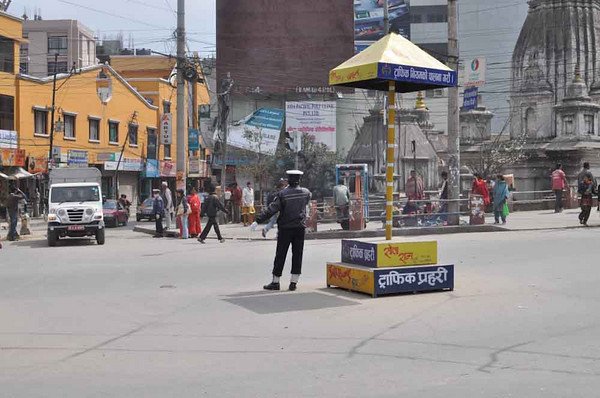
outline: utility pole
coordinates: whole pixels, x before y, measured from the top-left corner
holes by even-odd
[[[50,136],[50,140],[48,160],[48,172],[53,164],[53,141],[55,126],[55,104],[56,92],[57,70],[57,65],[58,53],[55,53],[54,58],[53,84],[52,96],[51,117]]]
[[[177,128],[176,134],[177,140],[177,146],[176,150],[177,156],[176,166],[177,176],[177,189],[186,189],[186,149],[187,145],[186,124],[185,90],[184,69],[186,64],[185,43],[185,0],[178,0],[177,7],[177,96],[176,100],[177,112],[176,118]]]
[[[459,215],[460,205],[460,148],[459,125],[459,103],[458,86],[448,88],[448,143],[449,165],[449,213],[448,221],[449,225],[458,225],[460,219]],[[457,0],[448,0],[448,66],[453,70],[458,72],[459,55],[458,36]]]
[[[221,178],[221,184],[223,197],[224,197],[226,180],[227,158],[228,123],[228,119],[230,108],[230,92],[233,85],[233,79],[232,81],[229,71],[226,78],[221,81],[221,91],[218,95],[218,100],[220,120],[220,126],[223,132],[222,153]]]

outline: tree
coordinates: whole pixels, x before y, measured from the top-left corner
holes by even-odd
[[[527,159],[530,155],[525,147],[527,142],[527,133],[524,132],[516,137],[504,140],[503,135],[510,121],[507,121],[502,130],[498,135],[493,136],[491,140],[481,141],[479,144],[479,155],[474,158],[465,160],[465,164],[475,173],[478,173],[484,177],[493,176],[502,172],[507,165],[511,165]]]

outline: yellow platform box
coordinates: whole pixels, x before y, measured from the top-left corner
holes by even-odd
[[[383,295],[403,293],[411,293],[433,291],[451,291],[454,287],[454,265],[417,266],[382,268],[372,268],[342,263],[327,263],[327,287],[335,286],[355,292],[360,292],[376,297]]]
[[[342,262],[344,263],[376,268],[395,267],[436,264],[438,260],[436,241],[414,242],[392,242],[388,241],[374,242],[367,242],[356,240],[342,240]]]

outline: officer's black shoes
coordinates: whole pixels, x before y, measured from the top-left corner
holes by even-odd
[[[266,290],[274,290],[279,291],[280,289],[280,284],[278,283],[273,282],[267,285],[265,285],[262,287]]]
[[[290,291],[295,291],[297,287],[297,283],[291,282],[290,281],[289,290]]]

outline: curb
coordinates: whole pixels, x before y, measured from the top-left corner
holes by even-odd
[[[393,229],[393,236],[410,236],[433,235],[468,233],[495,232],[502,232],[511,231],[509,228],[492,225],[476,225],[474,226],[467,225],[463,226],[429,227],[418,228]],[[362,238],[370,238],[385,237],[385,230],[341,231],[343,230],[334,231],[312,232],[305,235],[305,240],[351,239]],[[225,239],[229,240],[252,241],[272,241],[277,239],[269,238],[236,237]],[[155,229],[135,226],[133,230],[135,232],[143,233],[151,235],[155,235]],[[165,237],[175,238],[179,238],[179,232],[175,230],[165,231]],[[217,239],[215,238],[206,238],[209,239]]]

